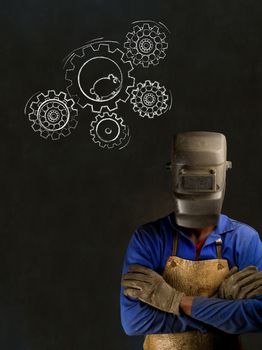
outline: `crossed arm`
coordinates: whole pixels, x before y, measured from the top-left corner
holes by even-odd
[[[162,276],[152,270],[142,266],[134,264],[129,266],[129,272],[124,275],[122,284],[125,288],[124,295],[134,299],[138,299],[142,302],[165,312],[179,317],[181,312],[196,321],[200,321],[205,323],[227,333],[238,334],[246,332],[257,331],[262,330],[262,299],[249,299],[225,300],[217,298],[195,297],[187,296],[169,285]],[[236,273],[225,280],[223,284],[231,284],[231,279],[236,281],[239,287],[244,281],[244,288],[247,288],[247,284],[250,285],[253,296],[257,296],[261,295],[261,287],[262,281],[260,272],[255,271],[251,268],[247,268],[240,272]],[[240,289],[240,295],[243,290]],[[230,293],[227,297],[231,297]]]
[[[254,299],[231,300],[227,300],[216,298],[194,297],[182,296],[179,304],[181,313],[180,315],[158,309],[140,300],[125,295],[123,287],[121,290],[121,318],[123,327],[128,335],[141,335],[157,333],[168,333],[181,332],[189,330],[198,330],[205,333],[211,326],[228,333],[237,334],[248,332],[262,331],[262,295]],[[149,252],[145,249],[141,256],[137,247],[131,247],[135,249],[136,254],[127,254],[125,261],[123,272],[127,272],[128,266],[134,263],[139,264],[153,270],[155,270],[146,256]],[[132,245],[136,244],[136,237],[129,243]],[[252,260],[249,264],[256,264]],[[250,253],[251,258],[255,256]],[[257,243],[262,244],[258,240]]]

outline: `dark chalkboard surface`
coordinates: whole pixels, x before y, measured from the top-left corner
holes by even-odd
[[[132,233],[137,226],[165,215],[172,210],[170,175],[164,167],[170,156],[172,134],[180,131],[199,130],[223,132],[228,139],[228,159],[233,161],[233,168],[228,174],[223,212],[260,230],[261,187],[262,85],[262,4],[259,0],[209,1],[154,0],[148,1],[64,0],[1,1],[1,171],[0,306],[0,348],[4,350],[27,350],[138,349],[142,341],[141,337],[128,337],[121,328],[119,312],[120,278],[124,253]],[[94,142],[90,134],[90,124],[95,116],[90,105],[83,107],[77,106],[77,127],[70,128],[70,135],[62,136],[57,140],[43,137],[32,129],[25,107],[31,96],[52,91],[67,92],[68,83],[65,79],[64,59],[71,52],[96,38],[119,42],[122,46],[135,21],[150,20],[163,23],[168,28],[166,56],[155,65],[134,65],[133,75],[135,82],[156,81],[164,87],[171,103],[162,115],[151,118],[139,115],[128,101],[119,103],[117,113],[128,126],[128,143],[123,147],[104,148]],[[260,333],[243,336],[245,344],[253,349],[261,349],[262,339]],[[96,61],[89,71],[93,72],[92,85],[83,74],[83,84],[91,89],[100,78]],[[104,84],[95,97],[105,98]],[[101,62],[101,69],[107,71],[108,59]],[[113,130],[109,126],[104,129],[105,138]],[[143,50],[150,50],[150,43],[144,42]],[[58,116],[55,111],[48,116],[53,120]],[[66,110],[60,101],[61,113]],[[146,101],[152,103],[151,94]],[[116,66],[114,76],[119,73]]]

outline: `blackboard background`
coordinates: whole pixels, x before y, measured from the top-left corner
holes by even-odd
[[[224,132],[228,140],[228,159],[233,161],[233,168],[228,174],[226,195],[223,212],[260,230],[261,226],[261,198],[262,70],[262,3],[258,0],[207,0],[117,1],[67,0],[63,1],[39,0],[18,0],[0,2],[1,28],[1,132],[0,291],[0,349],[25,350],[138,349],[140,338],[126,336],[121,327],[119,315],[119,287],[123,256],[133,230],[140,224],[163,216],[172,211],[172,199],[170,191],[170,175],[165,169],[165,163],[169,161],[172,135],[178,131],[199,130]],[[143,119],[134,114],[128,104],[121,106],[119,112],[129,124],[132,136],[130,144],[121,151],[106,151],[94,145],[89,135],[89,127],[92,116],[88,109],[79,111],[79,126],[69,137],[57,142],[42,139],[31,128],[23,112],[27,99],[36,92],[50,89],[65,90],[62,59],[72,50],[90,40],[101,36],[122,42],[133,20],[150,19],[163,22],[171,29],[170,46],[167,59],[158,66],[147,70],[136,69],[136,80],[156,79],[171,89],[174,96],[174,108],[165,116],[152,120]],[[244,336],[244,342],[254,349],[260,349],[262,342],[260,333]]]

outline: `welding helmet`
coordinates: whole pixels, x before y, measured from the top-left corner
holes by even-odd
[[[192,228],[200,228],[218,224],[225,193],[226,181],[226,170],[232,167],[232,163],[227,160],[227,148],[226,139],[223,134],[214,132],[196,131],[192,132],[177,133],[173,139],[170,168],[172,176],[172,189],[174,200],[174,210],[176,223],[181,226]]]

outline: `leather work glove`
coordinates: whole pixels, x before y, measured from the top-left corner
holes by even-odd
[[[235,266],[230,270],[228,275],[225,279],[221,284],[215,296],[216,297],[226,299],[245,299],[253,298],[261,294],[262,294],[262,272],[258,271],[256,266],[249,266],[242,270],[237,272],[238,268]]]
[[[123,274],[121,284],[121,286],[125,288],[124,291],[124,295],[133,298],[138,299],[150,305],[163,311],[175,314],[180,315],[179,309],[179,305],[182,298],[185,294],[180,292],[173,288],[165,281],[163,277],[153,270],[140,265],[134,264],[135,265],[130,265],[127,273]]]

